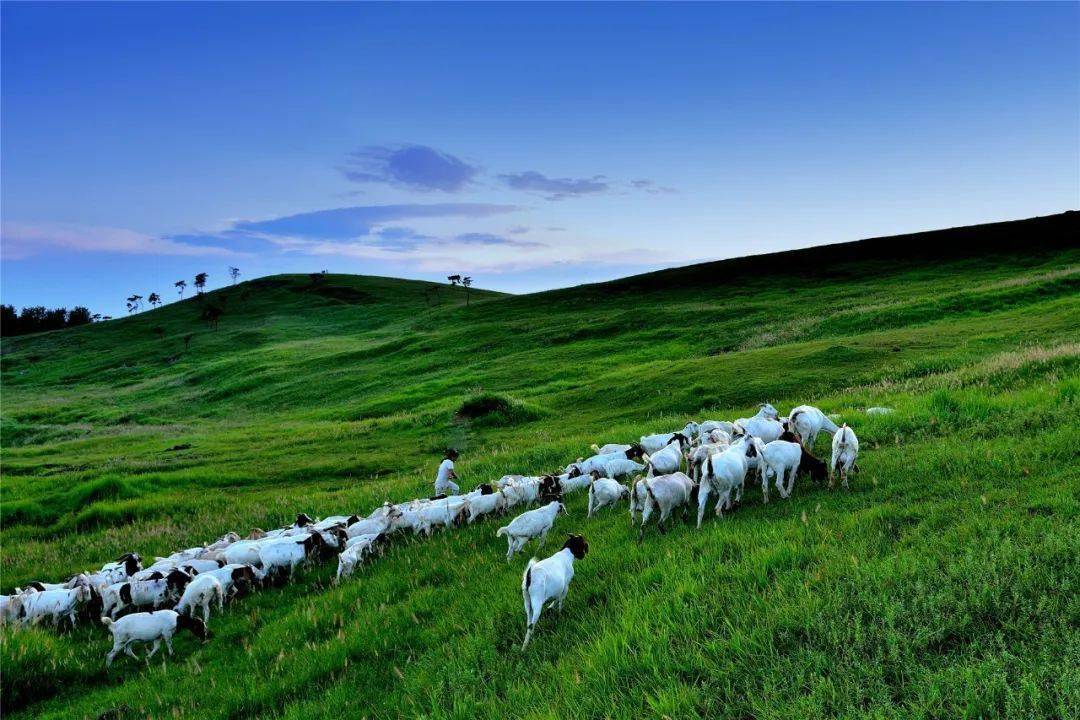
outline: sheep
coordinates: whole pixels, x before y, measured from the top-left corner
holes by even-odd
[[[551,529],[558,514],[567,514],[564,506],[561,502],[553,501],[542,507],[525,512],[515,518],[506,526],[499,528],[496,533],[496,537],[506,536],[508,543],[507,562],[510,562],[514,554],[520,550],[528,541],[536,537],[540,538],[540,548],[545,544],[547,534]]]
[[[328,546],[320,534],[312,533],[302,539],[290,538],[284,538],[259,547],[259,553],[260,563],[269,577],[283,577],[291,579],[297,566],[307,562],[313,558],[328,555]]]
[[[228,564],[216,570],[212,570],[204,575],[214,577],[219,581],[226,598],[248,592],[265,577],[265,573],[260,569],[251,565],[241,564]]]
[[[675,473],[680,470],[683,458],[683,448],[689,445],[689,439],[680,433],[675,433],[663,448],[651,454],[644,455],[643,459],[648,470],[646,475],[650,477]]]
[[[788,498],[793,490],[795,479],[799,471],[809,472],[813,480],[825,480],[826,471],[824,463],[809,453],[798,441],[779,439],[765,445],[761,455],[761,462],[758,469],[761,481],[764,502],[768,503],[768,480],[775,475],[775,484],[782,498]],[[787,480],[785,487],[785,475]]]
[[[639,443],[646,453],[654,453],[662,449],[671,442],[675,435],[680,435],[684,438],[686,443],[689,444],[689,439],[697,435],[699,427],[697,423],[691,421],[686,424],[682,430],[671,433],[664,433],[645,436],[641,436]]]
[[[854,466],[858,456],[859,442],[853,430],[845,422],[833,436],[832,445],[832,453],[829,468],[829,485],[830,489],[834,487],[834,473],[839,471],[843,487],[847,489],[849,487],[847,477]]]
[[[561,612],[574,572],[573,565],[575,560],[582,560],[588,552],[590,546],[582,535],[570,535],[560,551],[545,560],[538,561],[534,558],[529,561],[522,580],[522,591],[527,628],[521,650],[526,648],[542,611],[544,603],[550,600]]]
[[[697,528],[700,529],[709,497],[714,490],[718,496],[714,511],[718,517],[723,517],[723,508],[731,508],[734,494],[736,503],[741,500],[750,457],[756,457],[760,449],[760,441],[745,436],[724,450],[710,455],[702,466],[698,494]]]
[[[642,518],[637,540],[642,541],[644,529],[655,508],[661,513],[658,522],[658,528],[661,532],[665,532],[664,523],[676,507],[685,506],[690,500],[695,484],[688,476],[680,472],[665,475],[642,479],[639,483],[644,485],[646,496],[642,513]]]
[[[624,496],[630,493],[629,488],[613,479],[600,477],[595,471],[590,477],[590,481],[588,501],[588,513],[587,517],[591,518],[593,513],[604,507],[616,504]]]
[[[211,603],[216,598],[219,612],[223,611],[225,593],[222,585],[218,579],[212,575],[207,574],[198,576],[188,583],[179,602],[174,609],[180,614],[194,617],[196,608],[201,607],[204,625],[208,623]]]
[[[19,619],[24,623],[36,624],[47,618],[57,626],[65,617],[73,628],[76,624],[76,615],[79,608],[91,599],[91,587],[81,586],[77,588],[26,592],[20,595]]]
[[[507,500],[503,490],[501,489],[493,493],[470,500],[468,504],[468,518],[467,522],[471,524],[478,518],[486,514],[506,512],[507,504]]]
[[[115,621],[107,617],[102,617],[101,622],[112,632],[114,644],[106,659],[106,665],[110,667],[117,653],[123,651],[138,660],[131,647],[134,642],[154,643],[146,659],[155,655],[163,639],[171,656],[173,651],[171,641],[176,632],[186,629],[203,641],[211,636],[201,620],[182,615],[173,610],[159,610],[151,612],[135,613]]]
[[[809,450],[812,450],[818,435],[823,430],[831,436],[839,429],[820,409],[807,405],[800,405],[792,410],[788,417],[790,429],[800,437],[801,444]]]

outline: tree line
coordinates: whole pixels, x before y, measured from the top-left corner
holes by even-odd
[[[0,308],[0,336],[8,337],[85,325],[98,320],[109,319],[98,314],[92,314],[88,308],[79,306],[69,309],[61,307],[51,309],[41,306],[23,307],[20,313],[11,304],[2,304]]]

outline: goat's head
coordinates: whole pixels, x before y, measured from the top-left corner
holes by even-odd
[[[763,403],[759,405],[759,414],[766,418],[774,419],[778,419],[779,414],[775,407],[768,403]]]
[[[625,452],[626,459],[640,459],[644,457],[645,453],[644,449],[639,442],[631,443],[630,447]]]
[[[567,471],[567,478],[569,479],[581,476],[583,473],[582,468],[577,464],[572,464]]]
[[[265,531],[260,528],[255,528],[247,535],[247,539],[252,540],[256,540],[264,538],[266,535]]]
[[[583,535],[577,534],[570,534],[563,546],[563,549],[569,549],[576,559],[583,559],[588,552],[589,548],[588,544]]]
[[[481,495],[489,495],[494,494],[494,489],[492,485],[488,483],[484,483],[479,485],[474,489],[479,491]]]
[[[180,593],[192,579],[191,575],[179,569],[173,569],[165,576],[166,588],[170,591]]]
[[[209,632],[203,620],[183,614],[178,614],[176,626],[178,631],[182,630],[186,630],[190,632],[196,637],[204,641],[212,637],[212,633]]]
[[[297,527],[305,527],[314,523],[313,519],[305,513],[302,512],[297,514],[294,525]]]
[[[332,550],[320,533],[312,533],[299,543],[304,546],[305,554],[308,557],[323,558],[327,557],[331,554]]]
[[[142,569],[142,565],[141,558],[138,553],[130,552],[124,554],[117,558],[116,562],[122,563],[126,573],[129,576],[134,574]]]

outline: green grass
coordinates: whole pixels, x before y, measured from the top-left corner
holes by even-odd
[[[861,469],[848,493],[799,482],[792,500],[763,505],[756,492],[731,516],[633,542],[625,507],[585,520],[585,497],[573,497],[556,530],[586,533],[592,552],[579,566],[563,616],[547,610],[528,652],[522,654],[521,557],[508,566],[494,520],[427,540],[396,539],[382,558],[339,587],[331,586],[332,565],[307,571],[293,584],[240,600],[210,622],[216,636],[204,646],[183,635],[172,659],[103,667],[110,636],[102,629],[0,631],[4,715],[12,718],[133,717],[350,717],[1071,718],[1080,716],[1080,483],[1076,433],[1080,401],[1080,256],[1074,218],[1064,243],[1023,222],[1008,228],[1010,245],[968,254],[944,243],[940,257],[900,257],[871,242],[845,261],[834,248],[827,265],[792,261],[773,273],[749,261],[699,266],[527,297],[444,292],[441,307],[427,304],[421,282],[333,275],[317,287],[305,276],[268,277],[209,294],[226,311],[217,330],[202,326],[197,298],[107,324],[3,341],[1,580],[5,592],[32,579],[59,579],[134,549],[149,558],[235,530],[281,525],[295,515],[366,511],[380,501],[428,494],[441,450],[452,443],[464,450],[457,467],[466,487],[511,472],[547,472],[601,444],[681,426],[687,418],[735,418],[766,399],[783,408],[808,401],[851,422],[862,439]],[[897,408],[889,416],[865,416],[871,404]]]

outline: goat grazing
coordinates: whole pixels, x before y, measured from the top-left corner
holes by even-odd
[[[594,473],[591,477],[588,500],[588,517],[592,517],[593,513],[604,507],[616,504],[624,496],[629,494],[630,489],[626,486],[613,479],[600,477],[598,473]]]
[[[829,467],[829,487],[834,488],[834,475],[838,470],[844,488],[848,488],[848,474],[855,466],[859,449],[859,442],[853,430],[846,423],[833,435],[831,460]]]
[[[832,435],[838,430],[838,426],[819,409],[813,406],[801,405],[792,410],[788,417],[790,429],[798,435],[802,445],[811,451],[819,433],[824,431]]]
[[[638,541],[642,541],[645,526],[648,522],[654,510],[659,510],[658,530],[663,533],[667,531],[664,524],[674,509],[681,506],[685,507],[689,501],[694,488],[694,483],[685,473],[677,472],[671,474],[642,479],[637,483],[644,486],[645,498],[641,522],[638,535]]]
[[[223,611],[225,593],[222,585],[218,579],[211,574],[197,576],[187,585],[179,602],[174,609],[180,614],[194,617],[196,608],[202,607],[202,617],[204,624],[208,623],[211,604],[216,597],[219,612]]]

